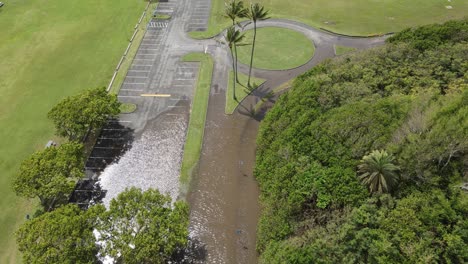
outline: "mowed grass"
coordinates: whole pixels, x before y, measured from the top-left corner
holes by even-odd
[[[356,48],[344,46],[336,45],[334,45],[335,55],[339,56],[340,55],[346,54],[357,50]]]
[[[42,149],[49,139],[53,138],[53,125],[46,117],[48,111],[63,98],[75,94],[84,89],[105,86],[109,83],[113,71],[128,43],[134,27],[146,4],[143,0],[134,1],[88,0],[75,1],[53,0],[29,1],[9,0],[0,11],[0,145],[0,191],[2,195],[0,201],[0,263],[17,263],[21,261],[15,243],[14,232],[24,220],[26,214],[32,214],[34,205],[16,197],[12,190],[12,183],[21,161],[29,156],[33,151]]]
[[[229,73],[228,86],[226,96],[225,114],[233,114],[236,109],[241,102],[252,92],[247,88],[248,76],[239,72],[238,75],[238,79],[239,83],[236,83],[236,89],[235,87],[236,96],[235,100],[233,96],[234,90],[233,70]],[[251,85],[254,86],[254,85],[258,86],[262,84],[265,80],[259,78],[251,77]]]
[[[257,33],[253,65],[254,68],[274,70],[291,69],[302,65],[308,62],[313,56],[315,48],[311,40],[299,32],[288,29],[275,27],[267,27],[265,28],[258,28]],[[245,32],[245,37],[242,43],[246,43],[249,45],[242,45],[237,48],[239,61],[244,64],[250,65],[251,53],[253,34],[253,30],[249,30]]]
[[[278,18],[285,18],[298,21],[319,28],[323,28],[338,33],[365,36],[399,31],[407,27],[446,21],[446,20],[463,18],[468,13],[468,0],[453,0],[449,2],[445,0],[376,0],[292,0],[288,1],[280,0],[256,0],[271,11],[271,17]],[[224,0],[212,0],[212,15],[209,22],[209,29],[205,32],[191,32],[190,35],[195,38],[207,38],[215,35],[225,28],[230,25],[230,21],[224,17]],[[247,6],[251,1],[244,1]],[[447,9],[446,6],[452,6],[452,9]]]
[[[188,129],[187,136],[184,147],[184,152],[181,169],[180,182],[187,188],[192,172],[198,163],[203,142],[206,117],[210,92],[214,64],[210,55],[199,53],[191,53],[185,56],[181,59],[186,62],[200,62],[199,72],[197,78],[197,83],[192,104]]]

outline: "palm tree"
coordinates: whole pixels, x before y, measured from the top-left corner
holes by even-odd
[[[363,184],[367,185],[371,193],[377,192],[380,193],[386,193],[391,191],[396,185],[399,177],[397,173],[400,168],[392,163],[394,159],[390,154],[383,150],[379,151],[374,149],[370,154],[363,157],[361,163],[358,167],[358,172],[362,174],[359,177],[359,178]]]
[[[237,69],[235,61],[237,61],[237,56],[234,55],[234,51],[237,44],[241,42],[244,37],[244,33],[243,35],[239,30],[236,30],[235,26],[232,26],[228,28],[226,35],[226,40],[228,43],[229,48],[231,53],[232,63],[234,73],[233,78],[233,97],[235,101],[236,99],[235,89],[236,85],[236,79]]]
[[[241,1],[232,0],[228,3],[225,3],[225,16],[232,20],[232,26],[236,26],[236,19],[238,18],[242,18],[247,17],[248,9],[244,8],[244,3]],[[237,46],[234,46],[234,52],[237,59]],[[238,81],[237,70],[235,74],[236,81]],[[237,68],[237,60],[236,58],[235,64],[236,70]]]
[[[252,45],[250,65],[248,79],[248,87],[250,87],[250,82],[252,69],[254,54],[256,37],[257,29],[257,21],[261,20],[265,20],[269,18],[268,15],[269,11],[263,9],[265,8],[257,3],[254,4],[251,4],[249,11],[248,9],[247,17],[253,22],[254,26],[254,32]]]

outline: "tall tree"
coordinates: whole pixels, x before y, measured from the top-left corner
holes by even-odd
[[[50,110],[48,117],[54,122],[57,135],[66,137],[72,141],[82,140],[88,131],[98,129],[104,125],[104,124],[109,118],[117,116],[120,112],[120,102],[118,102],[116,95],[112,95],[107,92],[105,88],[98,88],[94,89],[89,89],[77,95],[66,98]]]
[[[236,80],[237,70],[236,64],[237,60],[237,56],[236,56],[234,51],[237,44],[238,44],[243,40],[244,36],[240,31],[235,28],[235,26],[232,26],[228,28],[226,35],[226,40],[227,40],[231,55],[233,69],[234,73],[233,78],[233,96],[234,100],[237,100],[235,91],[237,79]]]
[[[265,20],[269,18],[268,15],[269,11],[264,9],[265,8],[257,3],[255,3],[250,5],[250,8],[247,13],[247,17],[253,22],[254,26],[254,32],[252,44],[251,55],[251,56],[248,79],[248,87],[250,87],[250,82],[252,69],[254,54],[256,38],[257,30],[257,21],[261,20]]]
[[[131,188],[120,194],[117,198],[112,200],[110,204],[109,210],[103,213],[96,228],[100,235],[100,240],[103,246],[101,254],[113,257],[119,263],[136,263],[140,264],[151,263],[166,263],[176,249],[183,247],[187,244],[188,236],[188,206],[185,202],[179,201],[172,204],[169,196],[160,194],[158,190],[150,189],[144,192],[136,188]]]
[[[225,16],[232,20],[232,26],[235,27],[236,25],[236,19],[239,18],[244,18],[248,16],[248,9],[244,7],[244,3],[241,1],[231,0],[230,2],[226,3],[225,4]],[[234,51],[235,57],[237,58],[237,50],[237,46],[234,46]],[[238,75],[236,70],[235,72],[235,80],[238,81]],[[237,69],[237,61],[238,60],[236,59],[235,64],[236,69]]]
[[[364,156],[362,160],[360,165],[358,166],[358,170],[361,174],[359,178],[361,182],[368,186],[371,193],[386,193],[390,192],[395,185],[396,187],[398,176],[397,172],[400,168],[392,163],[394,159],[392,155],[383,150],[374,150],[368,155]]]
[[[34,153],[30,158],[23,161],[20,167],[19,173],[14,182],[14,189],[17,195],[29,198],[37,197],[46,210],[50,210],[54,202],[58,204],[66,202],[68,196],[73,189],[77,180],[83,177],[84,157],[82,144],[72,142],[61,145],[58,147],[50,147],[38,152]]]
[[[16,233],[16,238],[24,263],[97,263],[96,257],[98,250],[93,232],[96,215],[102,211],[103,207],[99,206],[86,211],[82,210],[75,205],[69,204],[50,212],[46,213],[23,224]]]

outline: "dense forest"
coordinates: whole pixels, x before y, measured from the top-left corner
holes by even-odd
[[[325,62],[296,79],[292,89],[280,97],[262,123],[259,134],[255,174],[260,185],[263,210],[258,228],[257,250],[261,253],[261,263],[468,263],[468,194],[462,187],[468,176],[468,19],[459,21],[451,21],[441,25],[430,25],[402,31],[390,38],[385,46],[336,58]]]

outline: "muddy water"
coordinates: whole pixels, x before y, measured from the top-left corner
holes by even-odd
[[[257,255],[255,250],[256,234],[256,229],[259,213],[258,197],[259,193],[258,187],[252,173],[255,159],[255,142],[258,129],[258,122],[247,116],[236,114],[230,116],[224,115],[224,93],[211,95],[208,111],[207,122],[205,129],[205,138],[198,170],[192,181],[191,190],[188,197],[191,208],[191,216],[190,235],[203,243],[207,252],[206,263],[257,263]]]

